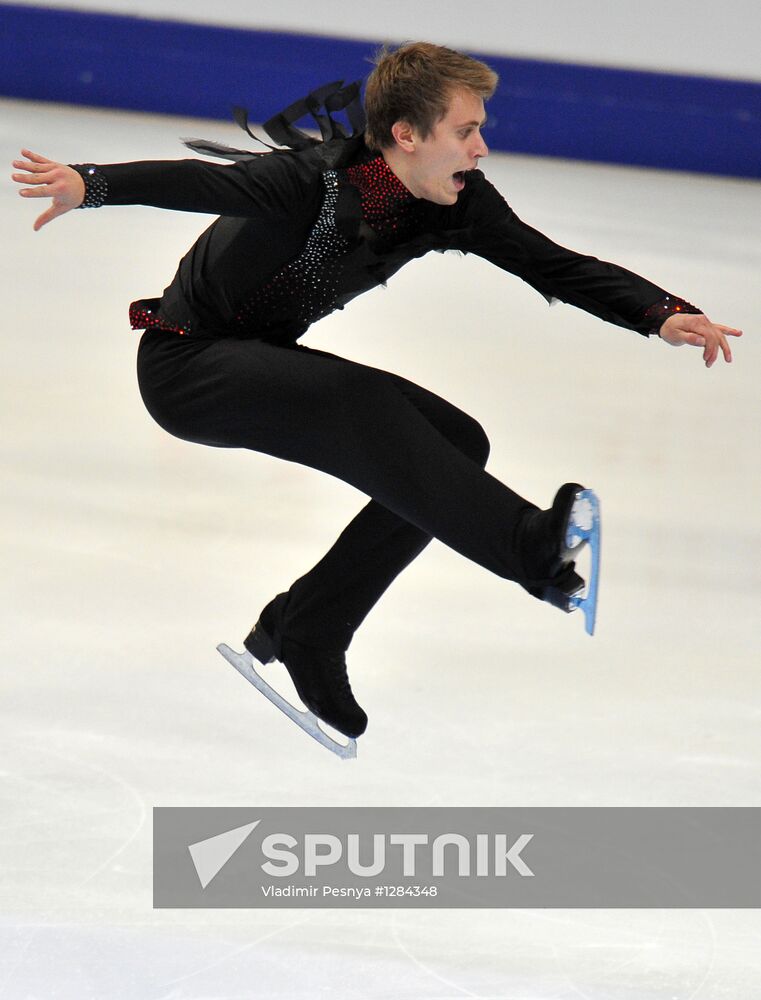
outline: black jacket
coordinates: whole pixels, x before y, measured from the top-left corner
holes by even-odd
[[[359,192],[349,179],[346,168],[374,160],[361,135],[286,150],[242,156],[230,166],[193,159],[138,162],[103,166],[77,165],[87,185],[86,206],[139,204],[219,216],[181,259],[176,275],[159,299],[138,300],[130,310],[134,328],[161,327],[203,337],[252,337],[292,343],[314,322],[363,292],[384,282],[407,262],[432,250],[454,249],[478,255],[526,281],[548,299],[570,303],[606,321],[648,336],[674,312],[700,312],[697,308],[623,267],[563,248],[521,220],[479,169],[467,172],[465,187],[453,206],[441,206],[410,196],[405,223],[394,240],[379,234],[364,220]]]

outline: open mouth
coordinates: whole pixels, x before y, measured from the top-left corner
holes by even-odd
[[[458,171],[452,175],[455,182],[457,186],[464,186],[465,180],[464,171]]]

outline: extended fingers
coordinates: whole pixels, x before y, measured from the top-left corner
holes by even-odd
[[[33,230],[38,231],[50,221],[63,213],[60,208],[54,205],[52,205],[37,218],[33,225]]]
[[[732,356],[731,349],[727,340],[725,332],[721,332],[719,336],[719,345],[721,348],[725,361],[729,363],[732,361]]]
[[[41,163],[29,160],[19,159],[13,160],[13,166],[28,171],[35,173],[48,171],[54,164],[49,162]]]
[[[707,368],[711,368],[717,359],[720,349],[726,362],[730,363],[732,359],[731,349],[727,340],[727,336],[741,336],[743,331],[713,323],[703,314],[694,316],[684,315],[685,324],[690,331],[686,338],[687,342],[703,348],[703,359]]]
[[[18,172],[11,175],[12,180],[22,184],[35,185],[37,189],[25,189],[18,192],[24,197],[52,197],[56,193],[52,186],[59,178],[58,171],[61,165],[27,149],[22,149],[22,155],[28,159],[17,159],[13,161],[13,166],[22,169],[23,173]],[[48,189],[42,189],[46,185],[52,185]]]
[[[22,179],[20,175],[14,175],[13,179],[23,183],[32,183],[40,186],[29,188],[22,188],[19,192],[20,195],[26,197],[54,197],[55,193],[51,185],[48,185],[47,181],[43,179],[37,180],[30,180]]]
[[[55,162],[35,153],[28,149],[22,149],[21,151],[22,155],[35,163],[42,164],[49,164]]]
[[[743,331],[739,329],[731,328],[721,325],[717,325],[717,329],[718,329],[726,336],[733,336],[738,337],[743,335]]]
[[[732,360],[731,349],[727,340],[725,328],[716,326],[713,326],[711,337],[706,339],[706,345],[703,357],[707,367],[710,368],[718,358],[718,353],[720,349],[726,362],[731,364]],[[741,331],[735,331],[733,335],[741,335]]]
[[[718,351],[720,347],[726,363],[732,363],[732,355],[731,348],[727,340],[728,336],[737,337],[742,336],[743,331],[738,329],[716,324],[711,324],[714,331],[716,330],[715,343],[710,363],[706,362],[709,368],[718,356]]]
[[[20,160],[13,160],[13,166],[32,172],[16,173],[11,174],[12,180],[21,184],[46,185],[52,180],[49,162],[44,164]],[[49,193],[41,190],[25,190],[20,191],[20,195],[42,197]]]
[[[660,337],[673,346],[684,344],[702,348],[704,364],[709,368],[716,362],[720,349],[726,362],[732,362],[732,352],[727,338],[742,336],[743,330],[712,323],[704,314],[675,313],[664,322],[660,329]]]
[[[35,174],[15,173],[11,175],[13,180],[19,183],[37,185],[49,183],[50,179],[49,174]]]
[[[33,185],[34,187],[21,189],[19,194],[26,197],[54,197],[62,191],[65,186],[65,175],[64,170],[60,165],[50,161],[43,163],[35,163],[16,160],[13,165],[21,168],[32,173],[15,173],[11,175],[11,179],[21,184]]]
[[[737,337],[742,336],[742,331],[738,329],[726,327],[726,326],[715,324],[714,328],[717,332],[717,348],[714,352],[712,363],[718,355],[718,348],[720,348],[726,362],[731,364],[732,360],[732,355],[731,348],[726,338],[732,336]]]

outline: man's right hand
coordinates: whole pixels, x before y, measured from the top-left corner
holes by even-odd
[[[27,149],[22,149],[21,153],[26,159],[13,160],[13,166],[26,172],[12,174],[12,179],[21,184],[29,184],[34,186],[20,189],[19,193],[22,197],[37,198],[52,198],[52,205],[34,221],[33,229],[37,231],[50,221],[81,205],[85,196],[85,187],[83,179],[77,171],[66,165],[48,159]]]

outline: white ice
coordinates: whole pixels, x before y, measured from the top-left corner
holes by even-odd
[[[304,342],[400,373],[454,401],[484,423],[492,442],[491,472],[544,507],[570,478],[595,488],[603,505],[603,574],[596,636],[585,635],[581,616],[564,616],[436,543],[398,580],[358,633],[349,657],[353,687],[371,719],[355,762],[341,762],[310,741],[238,676],[214,649],[223,640],[237,649],[261,606],[315,562],[365,499],[336,480],[259,455],[194,447],[165,435],[143,410],[133,373],[137,335],[129,330],[125,310],[131,298],[161,294],[182,254],[209,219],[137,207],[72,213],[35,234],[30,226],[41,204],[20,199],[9,179],[0,188],[3,218],[2,403],[2,727],[0,731],[0,1000],[115,998],[150,1000],[339,997],[343,1000],[722,1000],[755,1000],[761,987],[761,916],[758,911],[153,910],[151,890],[151,808],[158,805],[761,806],[761,615],[760,185],[754,182],[492,154],[484,168],[521,217],[564,244],[625,265],[701,306],[716,321],[745,329],[731,363],[705,370],[697,349],[670,349],[561,304],[551,309],[528,285],[475,258],[432,254],[312,330]],[[0,104],[0,142],[7,167],[23,145],[64,162],[183,157],[177,135],[241,140],[232,125],[3,100]]]

